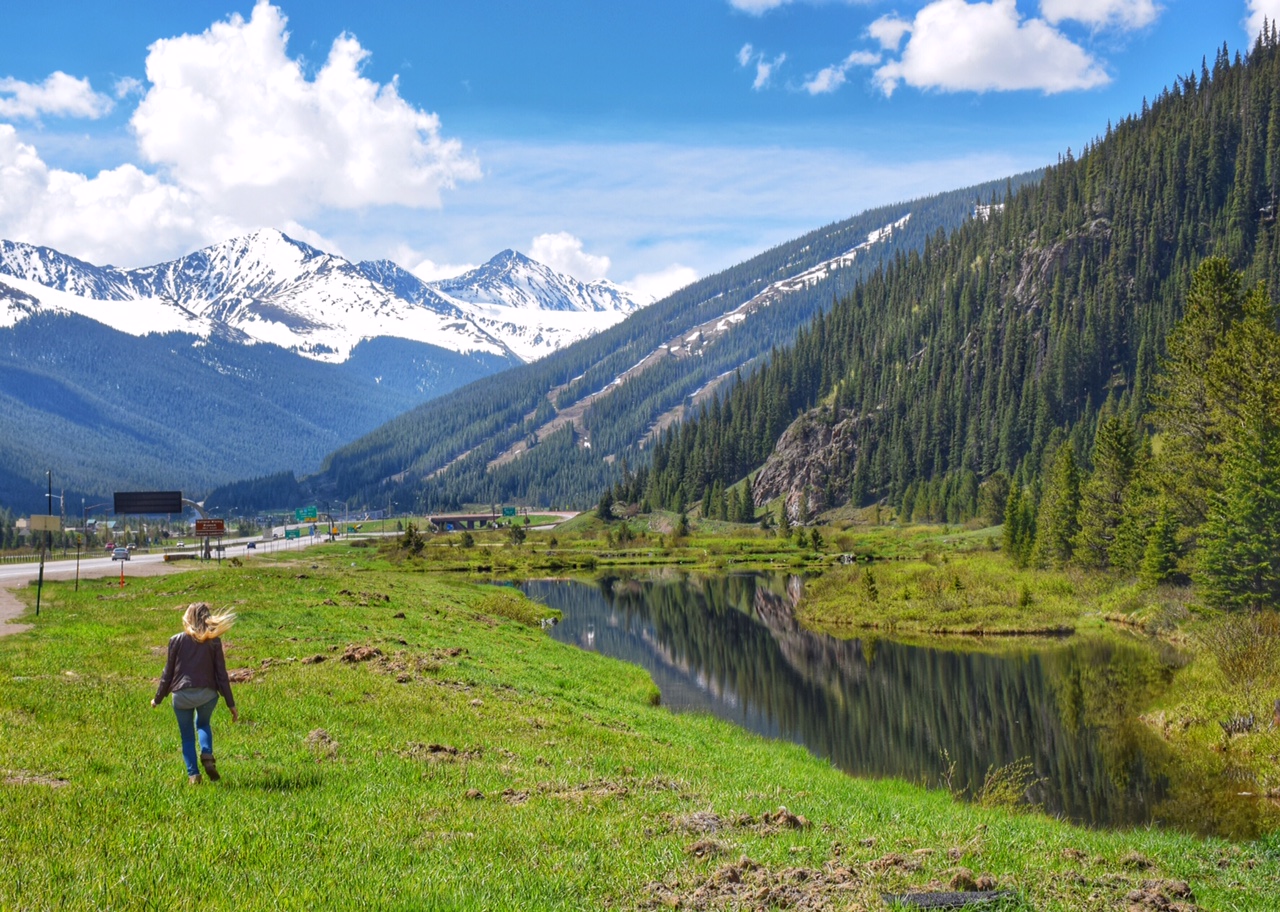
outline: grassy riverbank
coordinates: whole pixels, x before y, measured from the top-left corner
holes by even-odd
[[[1012,909],[1124,909],[1133,890],[1174,897],[1184,880],[1202,909],[1275,909],[1280,841],[1230,845],[1160,832],[1093,833],[1030,814],[972,806],[904,783],[855,781],[794,746],[765,741],[710,718],[675,716],[655,705],[655,689],[643,671],[553,642],[535,624],[542,611],[514,592],[402,570],[375,569],[374,551],[341,544],[316,557],[284,556],[132,582],[122,591],[105,581],[51,587],[35,629],[0,642],[0,908],[301,908],[305,907],[599,909],[663,906],[769,908],[823,900],[829,908],[879,908],[881,893],[965,881],[965,869],[1021,896]],[[223,709],[214,719],[223,783],[187,786],[170,708],[148,709],[167,637],[179,627],[177,607],[195,599],[236,608],[242,618],[227,639],[229,665],[253,675],[236,689],[243,722],[233,727]],[[362,661],[342,661],[352,646],[379,651]]]
[[[419,553],[382,548],[388,566],[420,566],[443,572],[521,576],[603,570],[621,571],[665,567],[712,571],[764,569],[802,573],[810,578],[801,620],[813,629],[846,637],[866,630],[906,638],[961,636],[1059,635],[1112,626],[1166,631],[1187,618],[1187,591],[1174,588],[1145,589],[1117,576],[1076,570],[1061,572],[1018,568],[994,549],[999,529],[968,530],[939,526],[821,526],[781,538],[757,527],[718,522],[697,522],[681,536],[675,514],[656,513],[605,523],[586,513],[550,532],[530,533],[522,545],[513,546],[508,531],[426,537]]]

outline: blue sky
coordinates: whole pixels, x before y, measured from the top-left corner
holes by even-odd
[[[142,266],[258,227],[274,227],[353,258],[390,257],[426,277],[443,275],[512,246],[584,279],[604,277],[655,293],[722,268],[803,232],[873,206],[1028,170],[1082,145],[1220,48],[1246,49],[1262,15],[1280,15],[1280,0],[652,0],[585,0],[341,3],[166,2],[135,0],[129,4],[25,3],[5,11],[6,50],[0,61],[0,237],[46,244],[95,262]]]

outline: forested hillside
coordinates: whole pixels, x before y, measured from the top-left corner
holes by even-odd
[[[198,499],[213,485],[249,474],[315,468],[327,452],[427,398],[489,373],[507,360],[485,355],[463,355],[408,340],[381,338],[360,343],[346,362],[333,364],[310,360],[270,345],[245,346],[218,336],[205,340],[181,333],[131,336],[77,315],[39,314],[0,333],[0,503],[22,513],[46,509],[45,471],[51,469],[56,492],[65,484],[69,505],[105,500],[113,490],[185,488]]]
[[[1021,559],[1050,564],[1142,562],[1154,538],[1156,579],[1188,567],[1187,559],[1213,520],[1225,536],[1224,498],[1233,490],[1239,512],[1266,512],[1268,505],[1246,497],[1245,468],[1274,473],[1277,384],[1275,315],[1268,302],[1280,267],[1280,50],[1273,30],[1243,59],[1222,49],[1211,66],[1187,76],[1076,155],[1069,153],[1036,184],[1008,195],[1003,208],[873,275],[801,333],[794,344],[694,420],[666,434],[654,454],[645,492],[652,505],[728,514],[731,486],[756,469],[751,493],[756,502],[783,495],[792,521],[834,504],[885,501],[908,519],[962,520],[982,510],[1009,517],[1005,537]],[[1112,554],[1125,515],[1137,538]],[[1280,559],[1264,547],[1249,566]],[[1233,484],[1218,462],[1236,466]]]
[[[622,458],[638,464],[656,423],[678,419],[693,395],[767,358],[772,348],[792,340],[800,327],[900,251],[919,250],[935,233],[949,231],[973,217],[975,207],[1039,177],[1038,172],[869,211],[783,244],[740,265],[697,282],[608,330],[539,361],[480,381],[412,411],[332,454],[309,484],[332,496],[381,504],[394,490],[397,501],[426,507],[513,500],[550,505],[593,504],[601,487],[619,478]],[[775,286],[817,269],[818,273],[782,294]],[[822,265],[857,248],[856,256],[824,273]],[[760,305],[738,315],[731,312],[753,302]]]

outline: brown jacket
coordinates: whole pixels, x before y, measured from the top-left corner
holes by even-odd
[[[225,662],[223,647],[219,637],[201,643],[184,632],[175,635],[169,640],[167,661],[155,697],[155,703],[159,703],[172,691],[194,688],[208,688],[216,690],[224,699],[228,708],[235,706]]]

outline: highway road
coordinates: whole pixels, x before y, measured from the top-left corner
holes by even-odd
[[[122,563],[126,578],[131,575],[147,575],[151,565],[165,564],[165,551],[141,552],[135,550],[128,561],[114,561],[108,553],[95,551],[81,554],[79,572],[81,577],[90,578],[119,574]],[[223,539],[223,559],[292,550],[299,550],[324,541],[326,536],[318,534],[314,537],[308,536],[287,540],[282,538],[266,541],[256,538]],[[39,572],[39,560],[31,562],[0,565],[0,585],[36,579]],[[76,578],[76,559],[59,557],[45,562],[45,578],[62,580]],[[169,548],[166,553],[200,555],[200,547],[193,538],[184,549]],[[169,562],[170,566],[180,568],[196,566],[200,561],[184,559]],[[255,545],[254,549],[247,548],[250,543]]]

